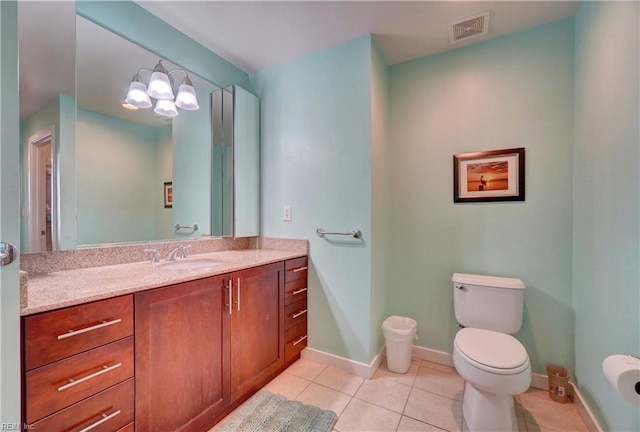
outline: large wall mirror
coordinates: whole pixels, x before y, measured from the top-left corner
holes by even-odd
[[[211,221],[222,202],[212,202],[212,188],[217,183],[211,172],[211,93],[219,87],[143,48],[76,14],[74,2],[19,2],[19,35],[22,190],[22,250],[28,252],[70,249],[101,244],[195,238],[212,235]],[[188,74],[199,104],[198,110],[177,109],[179,115],[171,117],[156,114],[153,108],[132,110],[122,106],[129,86],[137,72],[143,84],[148,84],[151,72],[161,58],[172,79],[174,93]]]

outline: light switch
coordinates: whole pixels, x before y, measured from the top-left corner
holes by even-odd
[[[283,209],[283,220],[289,222],[292,220],[292,207],[289,205],[285,205]]]

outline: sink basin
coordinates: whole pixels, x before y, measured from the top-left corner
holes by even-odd
[[[209,267],[214,267],[218,265],[222,264],[222,261],[213,259],[187,259],[185,260],[180,260],[165,262],[158,264],[157,268],[161,269],[178,270],[182,270],[201,269]]]

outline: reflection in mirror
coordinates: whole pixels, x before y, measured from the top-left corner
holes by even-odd
[[[77,125],[77,245],[178,239],[209,235],[210,205],[210,157],[209,94],[216,86],[192,74],[188,74],[200,106],[197,110],[177,109],[172,100],[150,99],[149,109],[126,109],[123,105],[132,81],[144,88],[151,85],[152,68],[161,63],[168,71],[167,90],[175,95],[188,73],[177,66],[89,21],[77,16],[77,84],[78,102]],[[173,207],[164,207],[164,185],[173,182]],[[159,114],[158,102],[168,103],[171,116]],[[199,230],[175,230],[175,225],[199,225]]]
[[[173,91],[177,92],[182,84],[192,85],[199,104],[197,112],[187,110],[195,107],[188,101],[178,105],[176,117],[171,118],[158,115],[151,109],[126,110],[122,105],[133,77],[139,72],[139,80],[149,85],[151,70],[162,58],[75,14],[75,2],[19,2],[19,43],[22,198],[21,242],[23,251],[65,250],[87,245],[178,239],[210,235],[210,186],[211,182],[210,151],[210,92],[218,87],[194,75],[184,70],[164,59],[164,65],[171,73]],[[164,182],[172,182],[175,197],[172,209],[164,206]],[[52,129],[51,156],[41,157],[47,131]],[[51,170],[51,188],[35,186],[46,184],[47,174],[41,175],[45,182],[33,175]],[[41,170],[30,169],[31,161],[51,159],[50,164],[40,163]],[[175,224],[197,226],[199,230],[175,230]],[[48,193],[50,197],[49,214],[45,200]]]
[[[23,251],[33,252],[63,249],[76,246],[69,242],[69,238],[61,235],[61,214],[72,222],[75,212],[75,202],[72,198],[63,203],[59,198],[60,184],[69,184],[72,194],[75,181],[74,164],[75,104],[75,4],[71,2],[18,2],[19,65],[19,93],[21,184],[21,246]],[[70,237],[75,237],[71,230],[67,230]]]

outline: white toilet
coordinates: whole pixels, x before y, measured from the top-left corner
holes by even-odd
[[[517,333],[521,329],[522,322],[525,284],[518,279],[455,273],[452,278],[454,289],[454,307],[456,320],[463,327],[456,335],[454,340],[453,359],[456,370],[466,380],[463,401],[463,415],[470,432],[485,431],[519,431],[514,406],[513,395],[525,392],[531,384],[531,368],[528,355],[523,345],[511,335]]]

